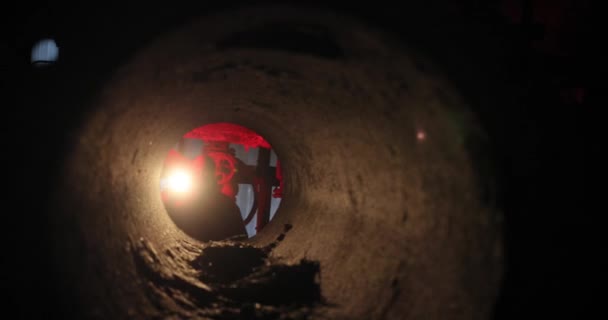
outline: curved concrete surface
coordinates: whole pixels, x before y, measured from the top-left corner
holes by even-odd
[[[483,319],[489,317],[498,289],[502,262],[500,218],[486,195],[489,185],[477,167],[483,136],[466,104],[432,65],[410,49],[394,47],[391,40],[346,18],[320,12],[269,8],[208,17],[194,24],[163,36],[132,58],[101,93],[93,112],[88,116],[68,158],[56,197],[55,232],[56,268],[61,283],[72,296],[66,304],[74,316],[109,319],[180,316],[180,307],[152,300],[145,278],[129,252],[144,250],[146,263],[165,279],[180,279],[202,290],[214,291],[196,280],[187,265],[209,244],[200,244],[176,228],[163,207],[159,192],[160,170],[165,154],[183,133],[210,122],[232,122],[249,127],[268,139],[283,162],[286,182],[285,198],[275,218],[259,235],[245,242],[258,248],[274,244],[269,258],[289,266],[305,259],[319,264],[318,282],[325,303],[309,315],[316,319]],[[309,40],[308,49],[287,44],[271,48],[250,39],[251,35],[233,36],[266,24],[286,21],[290,24],[326,26],[331,44],[324,43],[317,30]],[[188,312],[196,318],[195,302]]]

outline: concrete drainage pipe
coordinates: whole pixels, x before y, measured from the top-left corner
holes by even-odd
[[[500,215],[487,199],[491,184],[476,165],[483,155],[484,136],[464,100],[429,62],[410,49],[396,47],[390,38],[345,17],[310,10],[270,8],[213,15],[162,37],[134,56],[104,89],[84,124],[69,156],[55,198],[56,272],[66,294],[66,308],[73,317],[102,319],[137,318],[350,319],[483,319],[489,317],[497,291],[502,266]],[[195,127],[214,122],[231,122],[257,131],[273,145],[282,162],[285,182],[284,199],[275,217],[261,233],[245,241],[198,242],[177,228],[165,211],[159,193],[159,178],[164,156],[181,135]]]

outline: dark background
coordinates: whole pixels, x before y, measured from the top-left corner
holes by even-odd
[[[592,93],[590,89],[591,63],[591,1],[562,0],[550,1],[499,0],[489,1],[449,1],[427,0],[396,5],[381,1],[366,1],[342,5],[319,1],[316,5],[358,17],[369,24],[391,32],[405,43],[418,48],[434,59],[471,103],[492,139],[493,153],[498,174],[500,201],[506,221],[507,268],[500,298],[496,307],[496,319],[549,318],[564,316],[584,319],[593,307],[592,292],[600,289],[596,274],[601,254],[595,247],[599,241],[584,198],[586,183],[585,145],[589,132],[584,117]],[[19,5],[1,4],[0,87],[3,97],[2,146],[5,195],[0,244],[0,285],[5,296],[1,302],[6,312],[16,311],[23,319],[53,316],[53,297],[62,294],[53,290],[50,262],[46,199],[70,138],[87,111],[86,107],[115,67],[127,61],[136,50],[157,36],[208,12],[238,6],[246,1],[183,3],[172,1],[164,4],[114,4],[98,2],[70,5],[53,2],[30,2]],[[30,66],[30,51],[35,42],[46,37],[55,38],[60,48],[59,62],[47,69]]]

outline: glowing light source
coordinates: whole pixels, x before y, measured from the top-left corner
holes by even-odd
[[[416,136],[419,141],[422,141],[426,139],[426,133],[424,131],[420,130],[418,131]]]
[[[187,171],[182,169],[177,169],[170,174],[168,178],[168,184],[169,190],[178,193],[185,193],[189,192],[192,188],[192,178],[191,173]]]
[[[37,42],[32,49],[31,56],[31,63],[38,65],[42,65],[54,63],[58,59],[59,53],[59,49],[57,45],[53,39],[44,39]]]

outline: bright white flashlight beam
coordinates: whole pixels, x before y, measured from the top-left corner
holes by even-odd
[[[186,193],[191,189],[192,185],[192,178],[189,172],[185,170],[175,170],[169,177],[168,182],[168,186],[170,190],[179,193]]]

